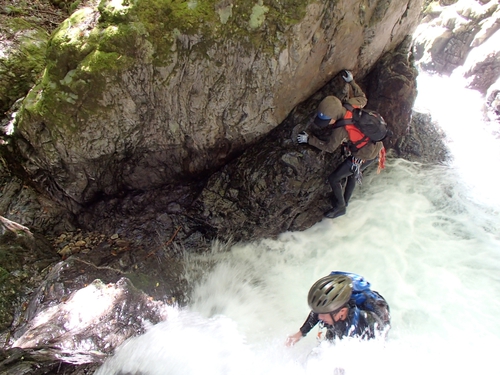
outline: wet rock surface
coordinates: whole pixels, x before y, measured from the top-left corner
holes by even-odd
[[[43,374],[55,372],[77,374],[95,370],[98,366],[114,348],[130,337],[144,332],[151,325],[166,319],[167,313],[164,302],[154,300],[149,296],[135,288],[127,278],[121,278],[115,283],[105,284],[101,281],[97,280],[62,299],[58,299],[48,303],[37,305],[35,311],[31,311],[29,306],[27,314],[34,314],[30,320],[12,333],[13,344],[9,345],[10,349],[0,352],[0,369],[3,374]],[[57,267],[50,273],[55,276]]]
[[[9,231],[0,235],[0,332],[6,331],[19,314],[21,310],[25,307],[29,297],[43,280],[47,273],[47,268],[59,259],[51,247],[49,242],[42,236],[24,232],[18,234]],[[0,339],[6,336],[4,333],[0,333]]]
[[[330,154],[308,145],[299,145],[296,140],[297,134],[303,130],[315,131],[314,127],[308,128],[314,116],[318,104],[325,96],[333,94],[342,99],[346,98],[349,88],[339,74],[311,98],[296,108],[287,119],[264,139],[248,149],[239,157],[211,176],[202,192],[189,211],[189,215],[201,218],[218,238],[246,241],[258,238],[274,237],[286,231],[303,230],[322,220],[324,212],[331,208],[331,190],[326,178],[343,159],[340,151]],[[406,40],[394,51],[386,55],[360,84],[366,89],[368,100],[367,108],[376,110],[382,114],[393,134],[384,141],[387,149],[391,149],[408,135],[413,104],[416,97],[416,72],[409,52],[410,40]],[[436,154],[445,149],[441,138],[422,129],[423,124],[414,122],[412,131],[418,134],[422,130],[422,138],[414,138],[414,143],[418,143],[421,161],[434,162],[432,153],[425,151],[431,146]],[[415,150],[400,147],[399,156],[416,158]],[[376,167],[366,170],[366,173],[376,173]],[[319,132],[317,136],[321,138],[326,135]],[[432,142],[425,136],[432,136]]]
[[[144,333],[148,325],[154,324],[167,318],[164,302],[154,300],[149,296],[135,288],[127,278],[121,278],[115,283],[107,283],[97,280],[62,297],[58,295],[56,283],[51,283],[51,278],[60,276],[59,267],[55,266],[48,278],[46,284],[42,285],[44,296],[49,302],[44,305],[28,306],[26,315],[29,320],[12,333],[13,347],[28,348],[40,348],[44,347],[55,348],[67,353],[68,361],[71,353],[77,353],[76,361],[80,361],[79,357],[87,353],[91,355],[109,353],[127,338],[134,335]],[[42,296],[38,295],[39,301]]]
[[[500,123],[498,112],[493,102],[492,98],[500,87],[500,66],[499,62],[500,56],[500,4],[496,1],[481,1],[459,0],[447,2],[430,2],[424,13],[424,18],[414,34],[414,52],[416,63],[422,70],[448,75],[457,75],[463,77],[467,80],[469,88],[479,91],[485,96],[485,105],[487,109],[489,118]]]
[[[47,239],[40,235],[13,229],[26,227],[10,221],[0,240],[0,254],[2,262],[2,282],[0,289],[0,308],[2,327],[0,339],[5,350],[0,353],[0,372],[7,374],[44,374],[53,372],[70,374],[87,373],[95,368],[118,345],[131,336],[139,334],[149,326],[166,318],[166,305],[184,304],[188,287],[183,277],[183,254],[170,249],[171,242],[161,243],[156,247],[143,248],[134,241],[123,238],[115,234],[108,237],[99,233],[69,232]]]
[[[34,349],[11,348],[6,350],[0,348],[0,370],[3,375],[44,375],[48,374],[77,375],[91,374],[98,369],[100,356],[96,356],[95,363],[89,364],[73,364],[62,361],[59,351],[45,348],[32,350]],[[87,356],[87,360],[91,357]]]
[[[450,160],[450,155],[448,149],[442,146],[445,135],[438,125],[432,119],[431,114],[414,111],[409,129],[406,135],[400,138],[398,142],[395,146],[395,150],[398,155],[405,155],[405,159],[407,160],[432,164],[444,164]]]

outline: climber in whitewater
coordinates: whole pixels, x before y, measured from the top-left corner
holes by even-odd
[[[308,293],[308,303],[311,310],[306,320],[297,333],[288,337],[285,344],[290,347],[304,337],[319,323],[320,330],[318,334],[319,339],[333,340],[348,337],[356,337],[365,340],[386,336],[390,328],[390,309],[385,299],[377,292],[371,290],[370,285],[362,276],[352,273],[333,271],[332,273],[320,279],[313,284]],[[323,336],[323,330],[327,331]]]
[[[366,95],[354,80],[351,71],[343,70],[342,77],[352,89],[352,95],[343,103],[335,96],[327,96],[319,104],[316,117],[307,130],[298,134],[297,139],[298,144],[309,144],[321,150],[332,153],[340,146],[344,161],[328,176],[328,181],[332,189],[332,208],[323,215],[328,218],[335,218],[345,214],[348,203],[357,183],[361,184],[363,171],[369,166],[378,160],[378,172],[385,167],[385,148],[381,141],[387,134],[387,125],[381,116],[376,112],[362,109],[367,103]],[[327,128],[329,125],[334,129],[325,141],[319,139],[314,135],[315,131]],[[345,190],[343,186],[345,181]],[[366,125],[369,121],[370,125]]]

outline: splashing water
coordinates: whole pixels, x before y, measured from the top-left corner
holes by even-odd
[[[221,245],[215,245],[211,254],[188,257],[188,278],[195,287],[187,309],[170,309],[168,320],[153,327],[144,335],[129,340],[98,370],[96,374],[292,374],[444,374],[497,374],[496,351],[500,344],[500,321],[495,314],[500,308],[500,230],[498,197],[484,185],[493,184],[493,175],[477,170],[477,164],[468,165],[459,145],[469,147],[472,137],[462,137],[460,129],[474,123],[477,132],[489,133],[489,129],[481,125],[479,109],[470,100],[471,112],[452,119],[452,131],[447,132],[455,159],[450,166],[428,166],[391,158],[381,175],[368,173],[363,184],[355,193],[346,215],[334,220],[324,220],[306,231],[282,234],[279,239],[232,246],[228,251]],[[389,302],[392,315],[392,327],[387,342],[347,340],[335,343],[317,342],[314,331],[290,349],[283,345],[288,334],[296,333],[308,314],[306,295],[312,283],[332,270],[342,270],[362,274]],[[425,86],[426,81],[435,87],[437,77],[425,77],[418,91],[439,108],[430,108],[434,118],[441,124],[451,117],[437,113],[444,104],[435,100]]]
[[[420,73],[418,80],[418,88],[419,92],[415,108],[432,113],[432,117],[436,120],[446,133],[448,141],[447,145],[455,158],[450,166],[460,174],[461,183],[465,185],[474,199],[486,205],[500,206],[500,196],[497,192],[498,178],[494,175],[500,158],[500,131],[498,122],[491,122],[486,120],[484,99],[478,91],[464,89],[466,82],[458,72],[450,77],[441,77]],[[445,90],[435,88],[447,88]]]

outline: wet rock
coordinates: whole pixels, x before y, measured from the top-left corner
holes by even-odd
[[[25,309],[30,295],[48,273],[48,266],[59,259],[50,245],[50,244],[44,237],[37,234],[29,233],[22,231],[17,232],[0,230],[0,339],[5,340],[8,334],[5,330],[15,321],[21,310]]]
[[[406,135],[400,137],[395,147],[396,152],[398,157],[401,157],[407,160],[433,164],[445,163],[450,160],[450,153],[444,142],[446,136],[429,114],[414,111],[410,126]]]
[[[184,303],[187,286],[182,280],[183,269],[180,261],[168,249],[171,243],[164,243],[157,247],[145,249],[130,240],[117,235],[107,236],[98,233],[68,232],[52,239],[53,247],[48,240],[20,225],[5,221],[11,230],[4,232],[0,242],[1,281],[0,288],[0,340],[9,347],[15,344],[31,348],[39,355],[43,354],[39,366],[43,368],[52,366],[65,349],[54,344],[60,339],[66,348],[71,342],[75,345],[65,361],[93,361],[97,359],[86,350],[78,351],[76,346],[92,342],[98,347],[110,350],[128,336],[143,331],[147,324],[157,322],[160,315],[160,308],[169,303]],[[102,324],[110,320],[123,325],[119,334],[113,333],[106,336],[107,331],[94,320],[86,322],[92,327],[97,327],[93,334],[90,327],[84,327],[76,337],[74,327],[70,332],[65,329],[71,325],[67,318],[72,313],[65,309],[77,291],[93,284],[93,295],[102,298],[109,297],[109,290],[115,290],[114,307],[106,313]],[[66,260],[56,263],[59,258],[55,250],[58,246],[69,249],[70,254]],[[76,309],[83,314],[95,305],[96,299]],[[50,321],[45,328],[38,328],[36,321],[42,315]],[[35,365],[28,361],[14,364],[31,370]],[[47,350],[52,351],[48,357],[43,357]],[[46,340],[40,332],[47,331]],[[74,318],[81,321],[83,317],[79,316]],[[141,291],[132,286],[132,281]],[[57,341],[49,341],[57,336]]]
[[[12,333],[11,340],[15,340],[9,350],[0,352],[0,369],[3,374],[44,374],[51,369],[57,369],[57,373],[69,373],[73,374],[84,373],[91,369],[95,370],[108,354],[129,337],[143,333],[149,326],[167,318],[166,303],[158,301],[154,301],[151,297],[136,289],[127,278],[121,278],[117,283],[105,284],[99,280],[95,280],[89,285],[72,293],[68,296],[36,309],[28,322]]]
[[[497,31],[483,43],[479,46],[473,49],[469,55],[463,67],[461,67],[458,71],[461,75],[467,79],[469,88],[474,89],[481,92],[484,96],[500,77],[500,30]],[[498,19],[498,25],[500,29],[500,19]],[[500,18],[500,7],[498,13]]]
[[[500,79],[492,85],[488,91],[486,99],[487,117],[492,121],[496,121],[500,126]],[[499,131],[500,133],[500,128]]]
[[[483,94],[487,93],[500,76],[500,53],[499,49],[500,39],[500,6],[497,1],[485,1],[461,0],[454,2],[431,3],[426,10],[427,15],[415,32],[414,45],[414,52],[417,65],[424,70],[445,74],[457,74],[467,78],[469,88],[477,90]]]
[[[60,358],[56,355],[57,351],[45,348],[38,350],[15,348],[4,350],[0,348],[0,372],[4,375],[44,375],[54,373],[65,375],[71,374],[74,375],[82,375],[91,373],[98,369],[101,356],[96,355],[94,359],[96,363],[88,364],[68,363],[62,362]],[[87,360],[92,357],[88,356]]]
[[[51,235],[71,230],[75,230],[74,223],[74,218],[68,210],[42,194],[26,181],[16,176],[9,167],[7,161],[2,157],[2,153],[7,146],[0,146],[0,214],[9,219],[29,228],[35,233],[41,233]]]
[[[44,347],[57,348],[62,351],[79,353],[79,351],[108,353],[130,336],[143,333],[149,324],[154,324],[167,318],[164,302],[154,300],[134,287],[128,279],[122,278],[115,284],[105,284],[100,280],[95,280],[87,286],[72,293],[68,296],[42,308],[39,306],[31,319],[19,329],[13,332],[12,337],[14,341],[12,347],[40,349]]]
[[[347,85],[338,75],[311,98],[300,106],[277,128],[253,147],[246,150],[243,155],[212,175],[188,215],[202,218],[206,227],[212,229],[211,236],[224,240],[246,241],[275,236],[286,231],[303,230],[322,220],[324,212],[331,208],[331,189],[327,182],[327,177],[343,159],[340,152],[329,154],[308,145],[298,145],[295,138],[299,132],[306,129],[314,116],[319,101],[327,95],[333,94],[341,98],[345,97]],[[396,51],[388,53],[367,76],[361,83],[367,86],[368,108],[379,110],[386,120],[394,136],[386,140],[388,145],[397,144],[402,137],[406,136],[410,123],[411,113],[416,94],[416,72],[408,52],[411,40],[407,39]]]
[[[368,100],[367,107],[377,111],[382,115],[389,126],[390,133],[383,142],[387,149],[392,149],[402,137],[406,136],[412,117],[412,111],[417,95],[417,88],[416,81],[418,72],[414,64],[413,54],[411,53],[412,41],[411,37],[407,37],[395,50],[387,53],[376,65],[364,81],[367,88],[366,93]],[[414,131],[419,132],[418,127]]]

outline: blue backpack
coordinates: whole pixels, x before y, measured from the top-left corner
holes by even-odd
[[[390,310],[386,300],[377,292],[370,289],[371,284],[363,278],[364,277],[357,274],[339,271],[332,271],[330,275],[342,275],[351,278],[353,289],[351,299],[360,310],[370,311],[375,313],[381,320],[384,325],[390,324]]]

